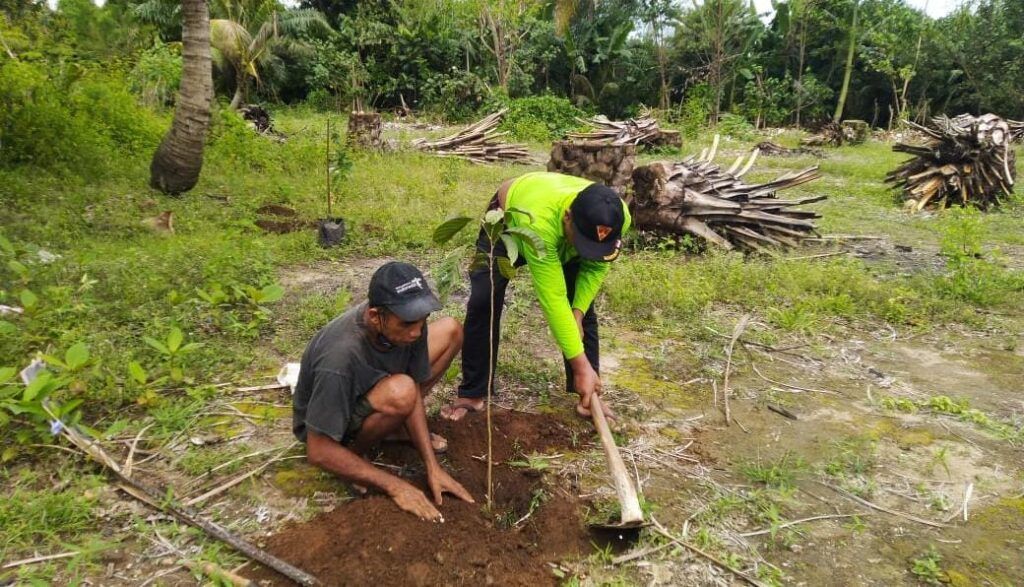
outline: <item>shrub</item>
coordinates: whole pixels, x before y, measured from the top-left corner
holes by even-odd
[[[172,104],[179,88],[182,69],[181,43],[162,43],[158,41],[150,48],[142,52],[136,65],[130,74],[130,78],[132,90],[140,96],[143,103],[151,107],[166,106]]]
[[[717,130],[723,135],[740,140],[750,140],[754,138],[754,127],[742,116],[734,114],[726,113],[721,115],[720,119],[717,126]]]
[[[509,131],[514,138],[521,140],[530,140],[544,142],[560,138],[567,132],[580,126],[577,118],[586,115],[583,111],[575,107],[569,99],[548,94],[514,99],[499,99],[489,105],[491,110],[507,107],[508,111],[500,129]]]
[[[710,113],[711,97],[710,87],[706,84],[700,84],[695,86],[688,91],[680,113],[680,124],[682,132],[686,138],[696,139],[700,131],[706,127]]]
[[[452,121],[468,120],[474,117],[490,93],[490,89],[486,80],[475,73],[462,70],[453,67],[449,75],[435,75],[428,78],[423,85],[423,101],[430,109],[438,111],[446,119]]]
[[[0,68],[0,168],[28,165],[84,175],[103,173],[119,155],[132,153],[143,148],[155,148],[161,134],[161,122],[153,113],[139,106],[116,74],[101,74],[87,70],[75,78],[49,70],[46,65],[8,60]]]

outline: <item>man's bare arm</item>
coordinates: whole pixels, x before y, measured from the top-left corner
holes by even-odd
[[[442,520],[440,513],[428,500],[424,493],[407,482],[378,468],[352,451],[327,436],[319,434],[312,430],[307,430],[307,458],[311,464],[331,472],[348,481],[363,485],[377,487],[392,498],[400,508],[426,520]]]

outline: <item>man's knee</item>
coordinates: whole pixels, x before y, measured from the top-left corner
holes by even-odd
[[[464,333],[462,325],[455,318],[449,317],[445,317],[430,326],[431,329],[436,328],[440,329],[442,333],[442,338],[448,347],[457,350],[461,348],[464,340]]]
[[[382,379],[371,391],[368,398],[375,411],[391,416],[404,416],[410,414],[415,407],[418,396],[418,386],[412,378],[405,374],[395,374]]]

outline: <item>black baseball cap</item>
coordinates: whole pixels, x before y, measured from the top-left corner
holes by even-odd
[[[370,307],[383,306],[398,316],[402,320],[411,322],[424,319],[432,312],[441,309],[442,305],[432,291],[423,275],[416,267],[407,263],[393,261],[385,264],[376,270],[370,281],[368,296]]]
[[[621,244],[621,234],[624,222],[623,202],[615,191],[603,184],[595,183],[580,191],[570,206],[574,231],[574,246],[582,258],[590,260],[612,261],[617,257]]]

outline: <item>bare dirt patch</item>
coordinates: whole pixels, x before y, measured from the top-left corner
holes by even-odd
[[[548,564],[589,552],[588,536],[578,511],[578,501],[558,488],[546,484],[537,470],[509,464],[529,454],[563,450],[571,444],[571,425],[551,417],[500,410],[495,413],[494,439],[495,457],[495,513],[487,513],[482,507],[486,484],[486,427],[483,414],[470,414],[461,423],[435,422],[431,428],[448,438],[450,448],[444,459],[446,468],[482,503],[468,504],[447,496],[441,509],[445,519],[443,526],[421,521],[399,510],[386,496],[377,495],[349,502],[306,523],[289,525],[267,540],[267,550],[317,576],[326,584],[436,585],[458,584],[540,585],[557,583]],[[385,462],[397,464],[419,461],[411,447],[388,445],[381,458]],[[286,585],[289,581],[266,569],[257,569],[249,575],[264,585]],[[529,514],[533,503],[534,512],[516,526],[515,522]]]

